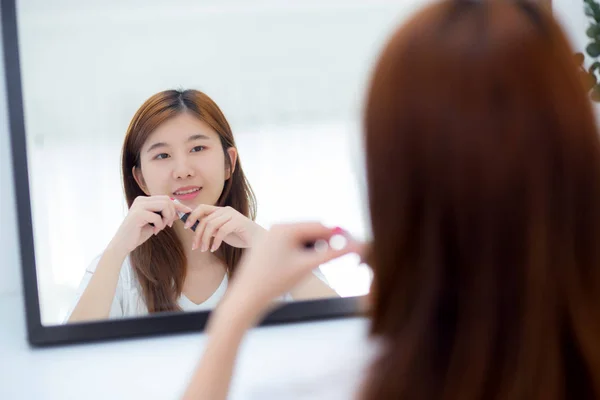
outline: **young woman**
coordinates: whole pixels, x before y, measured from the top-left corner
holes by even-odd
[[[252,247],[265,232],[254,220],[256,209],[255,197],[244,174],[231,129],[219,107],[204,93],[194,90],[179,91],[169,90],[157,94],[148,99],[136,113],[129,126],[122,149],[122,172],[126,199],[129,206],[129,212],[115,235],[100,257],[88,268],[81,284],[76,304],[68,318],[68,322],[135,316],[164,311],[194,311],[214,308],[223,295],[245,249]],[[286,300],[336,296],[335,292],[314,274],[280,299]],[[184,225],[178,217],[177,212],[191,213]],[[195,231],[188,228],[200,221]]]
[[[371,332],[378,355],[371,361],[370,372],[359,380],[325,378],[320,384],[330,400],[350,391],[360,399],[538,399],[600,399],[600,143],[590,102],[580,82],[571,49],[557,23],[542,9],[526,0],[445,0],[425,8],[394,34],[376,65],[367,101],[365,123],[367,179],[373,238],[368,258],[374,274],[371,294]],[[233,286],[211,318],[205,352],[186,392],[186,399],[225,399],[237,350],[244,333],[267,312],[271,300],[287,291],[322,261],[338,256],[342,252],[315,253],[301,249],[303,241],[331,237],[332,230],[313,224],[274,227],[244,258]],[[311,399],[319,398],[316,388],[310,388]],[[363,352],[365,347],[357,346],[346,351]],[[345,251],[357,251],[354,244]]]

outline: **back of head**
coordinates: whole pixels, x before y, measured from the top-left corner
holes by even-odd
[[[594,398],[600,396],[600,309],[600,227],[600,147],[591,106],[580,81],[569,44],[551,16],[530,2],[505,0],[489,1],[447,0],[425,8],[394,34],[377,64],[368,97],[365,120],[368,186],[373,235],[372,333],[381,340],[382,350],[363,389],[365,399],[537,399]]]

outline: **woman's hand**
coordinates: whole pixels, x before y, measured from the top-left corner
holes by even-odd
[[[192,250],[200,248],[202,252],[209,250],[212,252],[216,251],[221,245],[224,242],[234,247],[243,248],[252,247],[259,237],[265,234],[266,230],[256,223],[231,207],[220,207],[202,204],[195,208],[188,217],[184,227],[187,229],[194,225],[198,220],[200,221],[195,231],[195,236],[193,241]]]
[[[331,229],[317,223],[296,224],[275,226],[256,243],[244,256],[225,297],[210,317],[207,329],[208,339],[203,357],[184,395],[184,399],[226,399],[236,356],[244,334],[271,305],[274,298],[288,291],[321,264],[348,253],[362,250],[362,245],[353,240],[339,228]],[[343,234],[348,242],[342,250],[336,250],[329,247],[320,251],[305,245],[320,240],[328,241],[336,234]]]
[[[188,213],[192,211],[190,208],[182,204],[175,203],[169,196],[149,196],[151,197],[141,196],[136,198],[132,204],[126,216],[112,240],[109,247],[119,249],[123,254],[128,254],[152,236],[157,234],[167,226],[172,226],[173,222],[178,219],[177,211]]]
[[[260,316],[272,302],[276,298],[289,291],[308,276],[317,266],[349,253],[362,251],[362,244],[355,241],[345,232],[339,228],[328,228],[319,223],[300,223],[274,226],[267,234],[263,236],[253,248],[247,252],[241,261],[230,289],[231,302],[238,308],[244,303],[245,312],[252,315]],[[335,235],[341,235],[345,237],[347,242],[343,249],[334,249],[328,245],[319,250],[305,245],[322,240],[327,242]]]

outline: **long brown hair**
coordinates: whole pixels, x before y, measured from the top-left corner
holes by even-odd
[[[561,29],[546,10],[528,1],[487,1],[447,0],[426,7],[393,35],[375,67],[367,102],[365,120],[365,140],[369,203],[373,236],[371,262],[373,269],[371,333],[382,345],[361,393],[365,399],[588,399],[600,397],[600,145],[591,105],[578,77],[571,49]]]
[[[205,122],[219,135],[227,166],[231,169],[231,160],[226,150],[236,146],[232,131],[223,113],[210,97],[197,90],[167,90],[151,96],[135,114],[128,128],[122,150],[122,172],[125,195],[129,208],[137,196],[146,196],[136,182],[132,172],[134,166],[140,168],[140,151],[146,140],[157,127],[166,121],[184,112],[188,112]],[[149,312],[174,311],[181,310],[176,301],[181,294],[186,273],[187,263],[182,244],[173,229],[167,227],[134,250],[130,255],[130,261],[141,287]],[[244,174],[239,156],[232,175],[226,183],[216,206],[230,206],[254,221],[256,213],[256,200],[250,185]],[[243,249],[233,247],[223,243],[217,255],[227,265],[227,272],[231,276],[243,253]]]

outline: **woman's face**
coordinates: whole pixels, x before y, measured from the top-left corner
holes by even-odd
[[[166,195],[179,200],[186,205],[192,208],[200,204],[206,204],[215,205],[220,197],[226,180],[230,178],[233,171],[226,166],[224,154],[219,136],[209,125],[189,113],[183,113],[168,120],[157,128],[147,139],[140,152],[140,168],[134,168],[133,173],[136,180],[141,189],[148,195]],[[238,152],[234,148],[229,148],[227,154],[234,169]]]

